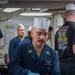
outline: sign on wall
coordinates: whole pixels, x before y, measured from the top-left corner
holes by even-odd
[[[12,38],[14,38],[14,34],[12,33],[6,33],[5,36],[5,40],[6,44],[10,44],[9,43]]]

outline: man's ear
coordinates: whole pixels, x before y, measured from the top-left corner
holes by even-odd
[[[33,27],[31,31],[31,37],[33,37],[33,33],[35,32],[34,27]]]

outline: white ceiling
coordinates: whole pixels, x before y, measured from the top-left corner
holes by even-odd
[[[65,9],[66,4],[68,4],[68,3],[75,3],[75,0],[9,0],[7,4],[0,4],[0,6],[1,8],[4,7],[5,8],[5,7],[9,7],[12,8],[12,7],[17,7],[17,8],[49,8],[49,9],[53,9],[54,10],[54,9],[62,9],[62,10]],[[2,0],[2,1],[5,1],[5,0]],[[1,1],[1,0],[0,0]]]
[[[3,9],[6,8],[21,8],[21,9],[17,11],[20,12],[21,12],[25,10],[26,12],[29,7],[31,9],[34,8],[47,9],[45,8],[49,9],[43,12],[52,12],[54,14],[59,13],[63,13],[65,10],[66,5],[70,3],[75,3],[75,0],[8,0],[8,3],[2,4],[0,2],[0,11],[1,13]],[[5,0],[0,0],[1,1],[7,1]]]
[[[39,8],[43,9],[47,8],[50,9],[46,12],[50,12],[53,11],[51,12],[60,11],[64,11],[67,4],[71,3],[75,3],[75,0],[0,0],[1,2],[6,1],[7,1],[9,2],[5,4],[1,4],[0,2],[0,11],[2,7],[3,8],[25,8],[23,9],[28,8]]]

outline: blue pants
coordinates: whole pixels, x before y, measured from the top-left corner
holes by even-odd
[[[60,67],[61,75],[75,75],[75,62],[73,61],[74,62],[70,62],[66,61],[68,62],[60,62]]]

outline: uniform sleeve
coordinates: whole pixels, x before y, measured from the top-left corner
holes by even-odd
[[[15,45],[14,40],[11,40],[9,43],[9,57],[11,60],[11,56],[13,52],[15,49]]]
[[[3,36],[2,31],[0,29],[0,40]]]
[[[55,51],[53,54],[53,60],[52,67],[50,75],[60,75],[60,69],[58,59],[57,53]]]
[[[17,47],[13,53],[10,61],[8,67],[8,74],[11,75],[27,75],[29,71],[28,69],[24,69],[22,66],[23,62],[22,64],[23,60],[24,55],[23,57],[24,53],[21,47],[19,47],[21,46]]]

